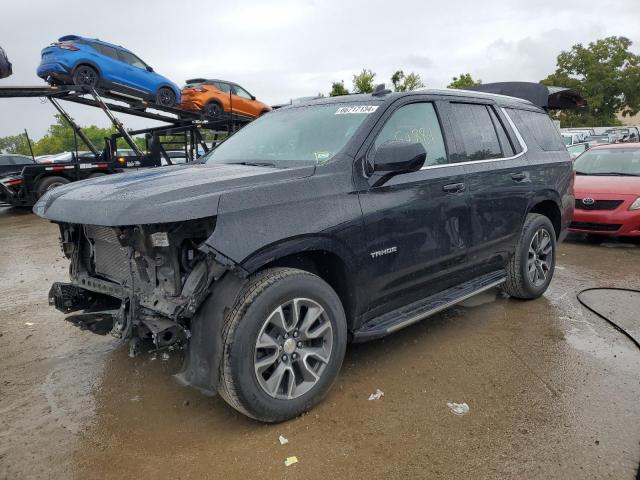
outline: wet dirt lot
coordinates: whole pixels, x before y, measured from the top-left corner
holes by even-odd
[[[640,460],[640,352],[621,334],[577,303],[576,294],[581,288],[600,286],[640,288],[640,242],[592,244],[574,238],[560,246],[556,276],[544,298],[528,302],[512,301],[493,290],[380,341],[350,346],[338,381],[324,403],[306,415],[280,425],[264,425],[241,416],[217,397],[209,398],[177,385],[170,376],[180,368],[180,354],[172,351],[168,360],[146,354],[132,360],[117,340],[84,332],[63,321],[64,316],[46,305],[50,282],[66,280],[67,263],[58,248],[56,227],[25,211],[0,208],[0,313],[0,479],[49,478],[317,478],[592,478],[633,479]],[[640,335],[640,308],[624,308],[626,328]],[[447,402],[467,402],[471,412],[457,417],[447,408]],[[377,387],[385,393],[379,401],[367,401]],[[295,454],[300,462],[285,468],[284,459]],[[280,446],[278,435],[286,436],[290,443]],[[611,299],[618,309],[625,299]]]

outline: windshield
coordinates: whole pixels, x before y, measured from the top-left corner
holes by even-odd
[[[590,175],[621,175],[640,176],[640,148],[628,149],[620,149],[607,148],[590,150],[581,155],[573,164],[577,174]]]
[[[264,115],[243,128],[204,157],[203,161],[210,164],[217,163],[229,163],[262,164],[279,167],[288,167],[303,164],[316,164],[328,161],[343,148],[367,116],[379,107],[371,104],[366,105],[353,103],[347,104],[336,103],[283,109]]]

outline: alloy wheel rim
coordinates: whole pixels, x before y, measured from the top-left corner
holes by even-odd
[[[529,279],[533,285],[537,287],[544,284],[549,276],[553,258],[553,245],[550,234],[546,229],[540,228],[535,233],[531,241],[528,252],[527,266]]]
[[[96,79],[96,74],[92,69],[84,68],[79,71],[78,77],[79,75],[80,84],[82,85],[91,86],[95,85]]]
[[[257,337],[254,354],[254,371],[259,384],[263,391],[273,398],[288,400],[293,399],[305,394],[315,386],[325,372],[331,356],[333,341],[333,328],[327,313],[321,305],[313,300],[305,298],[296,298],[280,305],[266,318]]]
[[[168,106],[172,103],[173,99],[171,93],[168,91],[160,91],[159,95],[160,99],[160,104],[165,105],[163,106]]]

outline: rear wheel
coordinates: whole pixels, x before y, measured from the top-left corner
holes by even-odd
[[[63,177],[51,176],[50,177],[46,177],[40,180],[36,188],[36,191],[38,198],[42,197],[46,192],[62,185],[70,183],[68,179]]]
[[[75,70],[73,74],[72,80],[74,84],[80,86],[84,86],[94,88],[98,86],[99,80],[99,75],[97,71],[93,68],[87,65],[79,65]]]
[[[158,91],[156,95],[155,103],[162,106],[167,107],[171,107],[175,106],[176,102],[176,95],[174,91],[170,88],[166,87],[161,87]]]
[[[300,415],[318,403],[327,393],[337,376],[346,350],[347,334],[345,314],[338,296],[326,282],[311,273],[291,268],[275,268],[258,273],[238,295],[233,309],[227,316],[222,334],[224,349],[219,390],[221,395],[231,406],[250,417],[267,422],[283,421]]]
[[[507,279],[503,287],[504,291],[513,297],[523,299],[532,299],[541,296],[549,286],[554,272],[555,264],[556,240],[555,231],[551,222],[548,217],[538,214],[528,214],[514,254],[507,266]]]
[[[208,119],[214,119],[218,118],[222,115],[223,111],[221,105],[213,101],[206,104],[203,108],[203,112],[204,116]]]

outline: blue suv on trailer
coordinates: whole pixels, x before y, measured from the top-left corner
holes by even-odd
[[[148,65],[128,49],[96,39],[90,39],[75,35],[68,35],[62,37],[56,42],[42,50],[41,62],[37,70],[37,75],[52,84],[71,84],[92,87],[100,87],[152,101],[164,107],[172,107],[180,103],[180,90],[178,86],[165,77],[157,73]]]

